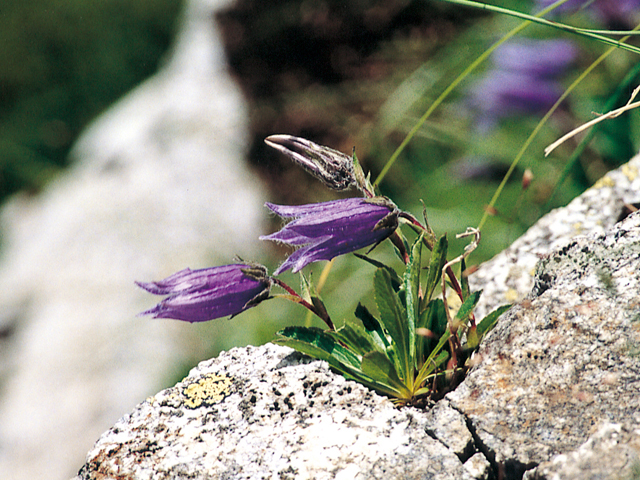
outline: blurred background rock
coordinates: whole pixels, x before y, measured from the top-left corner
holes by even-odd
[[[0,472],[11,479],[72,477],[97,436],[136,403],[182,376],[194,364],[233,346],[264,343],[283,325],[308,322],[301,310],[275,299],[236,318],[199,325],[135,317],[158,300],[135,288],[133,280],[154,281],[185,267],[196,268],[229,263],[235,253],[275,268],[286,252],[260,245],[257,236],[277,228],[262,206],[264,201],[295,204],[336,198],[315,180],[266,147],[262,138],[273,133],[295,134],[349,153],[354,146],[363,164],[375,177],[404,136],[438,95],[466,66],[518,21],[437,1],[400,0],[318,1],[185,0],[102,1],[6,0],[0,10],[0,238]],[[525,44],[563,38],[562,50],[546,49],[544,58],[560,58],[552,79],[535,69],[523,69],[513,58],[535,63],[518,44],[499,51],[451,96],[419,131],[380,187],[402,207],[420,216],[422,197],[434,230],[453,234],[478,223],[487,203],[524,140],[544,112],[520,107],[537,94],[547,102],[603,51],[603,46],[539,27],[529,27]],[[518,169],[532,169],[535,183],[523,194],[517,173],[496,204],[498,216],[486,225],[476,263],[503,249],[552,206],[565,204],[608,170],[626,162],[638,150],[640,116],[635,111],[606,123],[575,165],[565,163],[575,143],[563,146],[549,159],[542,158],[542,148],[608,104],[623,105],[638,80],[639,61],[627,52],[616,52],[577,89],[536,139]],[[337,261],[323,294],[338,323],[370,289],[369,270],[351,257]],[[598,0],[587,8],[562,11],[564,21],[599,28],[630,28],[637,19],[638,5],[624,0],[625,15],[606,14],[617,9],[597,9]],[[490,82],[497,76],[529,75],[533,87],[528,91]],[[500,5],[530,12],[545,2],[504,1]],[[382,245],[376,255],[391,259],[392,250]],[[284,279],[297,286],[296,276],[285,274]],[[322,264],[311,269],[317,277]]]

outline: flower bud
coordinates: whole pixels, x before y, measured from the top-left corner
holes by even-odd
[[[265,143],[286,155],[292,160],[321,181],[330,189],[341,191],[357,185],[353,159],[346,154],[301,138],[288,135],[273,135],[265,138]]]

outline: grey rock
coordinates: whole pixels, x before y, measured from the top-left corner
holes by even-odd
[[[537,267],[533,290],[530,296],[506,313],[485,341],[476,358],[477,366],[458,389],[447,396],[452,405],[469,419],[488,456],[497,463],[503,463],[511,475],[522,472],[558,454],[576,449],[602,424],[615,422],[632,431],[640,425],[640,277],[640,213],[634,213],[605,233],[576,238],[541,261]]]
[[[226,1],[192,0],[187,4],[176,46],[160,71],[117,103],[89,127],[75,145],[73,167],[36,196],[18,196],[8,203],[0,214],[3,255],[0,264],[0,475],[13,480],[44,478],[67,478],[74,474],[97,436],[148,395],[175,381],[185,364],[192,365],[197,352],[198,327],[135,316],[158,300],[135,288],[133,280],[157,280],[188,266],[195,268],[230,262],[234,254],[258,258],[257,240],[264,216],[262,187],[245,164],[247,112],[241,95],[228,73],[212,15]]]
[[[466,424],[466,418],[458,411],[452,408],[447,400],[443,400],[435,404],[431,410],[428,423],[426,427],[428,433],[442,442],[462,460],[464,461],[470,457],[475,451],[473,438]]]
[[[534,469],[525,473],[524,480],[632,480],[640,478],[640,429],[631,430],[619,424],[604,424],[593,436],[576,450],[566,454],[557,455],[548,461],[544,462]]]
[[[480,318],[500,305],[521,301],[528,295],[533,287],[536,265],[539,259],[564,245],[576,236],[599,233],[603,233],[612,227],[625,210],[625,204],[632,204],[640,202],[640,156],[636,156],[623,166],[608,173],[593,186],[566,206],[555,210],[541,218],[528,231],[505,250],[484,264],[469,279],[472,288],[484,290],[475,314]]]
[[[99,439],[76,479],[133,478],[155,479],[210,478],[254,479],[263,478],[324,479],[476,479],[453,452],[425,431],[433,412],[408,408],[398,409],[387,399],[379,396],[364,387],[331,372],[325,362],[311,361],[285,347],[266,345],[235,349],[200,364],[182,382],[148,399],[119,421]]]
[[[492,267],[496,276],[529,245],[544,256],[532,276],[524,268],[501,277],[530,284],[529,295],[502,317],[474,358],[474,367],[463,383],[430,410],[396,409],[388,400],[331,372],[323,362],[313,361],[276,345],[233,350],[217,359],[201,363],[184,381],[144,402],[99,439],[76,479],[129,478],[483,478],[528,479],[628,478],[636,473],[640,424],[640,212],[616,224],[619,200],[632,203],[640,201],[640,187],[637,191],[638,157],[605,180],[567,207],[570,213],[552,212],[552,219],[581,219],[591,233],[575,238],[555,234],[546,217],[519,240],[519,245],[480,268],[484,279],[491,275],[481,270]],[[485,306],[504,302],[503,291],[491,288]],[[609,457],[598,466],[605,476],[586,476],[601,454]],[[615,190],[616,180],[622,187],[622,193]]]
[[[487,458],[482,453],[478,452],[470,457],[464,464],[464,466],[471,475],[475,478],[479,480],[484,480],[489,478],[491,471],[491,465]]]

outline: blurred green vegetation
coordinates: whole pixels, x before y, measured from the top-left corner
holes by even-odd
[[[481,53],[520,21],[435,0],[238,0],[217,15],[231,68],[249,103],[251,133],[250,159],[261,177],[272,187],[270,202],[295,204],[332,199],[336,196],[263,143],[265,136],[278,133],[297,135],[348,153],[354,146],[363,165],[375,178],[404,137],[437,96]],[[68,152],[74,140],[89,121],[156,69],[172,40],[181,0],[65,0],[4,0],[0,9],[0,201],[18,190],[38,191],[50,177],[68,164]],[[593,118],[593,113],[623,105],[640,78],[631,72],[640,62],[629,52],[616,51],[580,85],[532,143],[496,205],[497,214],[484,226],[482,244],[469,260],[469,265],[486,260],[506,247],[550,208],[568,203],[610,169],[628,161],[639,149],[640,115],[636,110],[599,125],[597,134],[572,167],[566,163],[578,140],[570,141],[544,159],[543,148],[573,128]],[[539,119],[535,116],[512,117],[486,132],[479,132],[464,102],[467,93],[483,72],[493,67],[490,60],[460,85],[425,124],[384,179],[380,189],[404,209],[420,217],[424,200],[430,224],[437,234],[448,232],[453,256],[465,243],[452,238],[468,226],[477,226],[504,173]],[[267,342],[282,325],[305,324],[306,310],[279,300],[271,300],[229,322],[223,320],[185,328],[198,328],[202,344],[191,348],[202,357],[236,345]],[[353,312],[358,301],[369,302],[372,268],[351,255],[337,259],[323,294],[336,325]],[[607,47],[541,26],[531,26],[523,33],[528,39],[561,38],[574,40],[579,49],[578,59],[561,80],[566,87]],[[572,24],[602,28],[586,10],[561,19]],[[497,0],[491,3],[532,13],[533,1]],[[396,262],[389,245],[381,245],[371,256]],[[533,184],[523,193],[519,179],[526,168],[534,172]],[[282,278],[296,288],[299,283],[295,275],[286,272]],[[310,268],[317,279],[325,262]],[[274,259],[285,257],[286,250],[274,250]],[[278,260],[266,260],[271,272]],[[566,168],[570,174],[558,185]]]
[[[466,67],[499,38],[521,22],[514,18],[433,0],[363,0],[349,3],[333,0],[319,2],[239,0],[218,18],[223,27],[230,63],[251,104],[251,125],[254,136],[250,157],[267,181],[276,186],[272,201],[299,203],[332,199],[335,195],[264,145],[263,138],[276,132],[297,135],[349,153],[354,146],[363,166],[375,176],[430,104]],[[470,262],[483,262],[509,245],[549,209],[569,202],[611,169],[628,161],[638,151],[639,114],[634,111],[600,125],[599,132],[574,165],[568,168],[566,162],[577,143],[575,138],[544,159],[543,149],[566,132],[593,118],[593,112],[605,112],[605,105],[623,106],[640,77],[624,78],[639,62],[634,54],[617,50],[582,83],[548,122],[526,152],[496,205],[496,215],[483,227],[483,241]],[[401,207],[419,216],[422,209],[418,199],[424,200],[431,225],[437,233],[449,232],[451,237],[469,226],[477,226],[502,177],[542,115],[513,116],[487,132],[479,131],[466,103],[467,94],[484,72],[492,68],[491,59],[464,81],[418,132],[382,183],[380,189]],[[532,25],[516,38],[572,40],[578,48],[578,57],[570,69],[559,80],[566,87],[604,51],[607,46],[547,27]],[[573,25],[595,28],[633,29],[633,14],[612,25],[605,25],[587,8],[557,18]],[[532,14],[539,8],[533,1],[496,0],[490,3]],[[530,169],[535,178],[526,193],[520,188],[523,170]],[[563,184],[558,184],[566,167],[571,172]],[[452,254],[465,243],[453,240]]]
[[[0,10],[0,202],[18,190],[38,191],[52,175],[68,164],[68,152],[73,142],[86,124],[117,99],[156,70],[173,37],[177,17],[182,5],[182,0],[97,0],[93,1],[77,0],[3,0]]]
[[[273,185],[271,202],[295,204],[328,200],[336,197],[282,156],[268,149],[263,142],[266,135],[282,133],[297,135],[348,153],[354,147],[364,167],[375,178],[399,144],[434,100],[466,67],[499,38],[520,23],[517,19],[436,1],[418,0],[302,1],[240,0],[217,17],[224,30],[229,61],[249,101],[253,136],[251,160],[266,181]],[[640,62],[633,54],[617,50],[578,87],[533,140],[495,206],[496,211],[483,228],[480,248],[470,257],[468,265],[483,262],[508,246],[551,208],[567,204],[609,170],[627,162],[638,150],[640,137],[640,115],[636,110],[604,123],[573,166],[566,163],[581,137],[569,141],[545,159],[543,149],[565,133],[593,118],[594,113],[624,105],[640,78],[633,70]],[[424,200],[430,224],[437,234],[448,233],[453,257],[467,242],[453,238],[469,226],[477,226],[502,178],[542,115],[513,116],[484,132],[478,129],[465,101],[468,93],[484,72],[494,68],[490,59],[454,91],[419,131],[382,182],[380,189],[401,207],[420,217]],[[322,295],[337,326],[352,313],[358,300],[366,304],[370,289],[370,268],[351,256],[338,258]],[[606,49],[605,45],[534,24],[517,38],[572,40],[578,49],[577,59],[558,81],[566,87]],[[571,24],[594,28],[608,28],[586,9],[560,19]],[[494,1],[490,3],[528,13],[535,13],[535,1]],[[301,307],[283,311],[280,325],[301,324],[306,313]],[[521,180],[526,168],[534,174],[531,186],[523,192]],[[375,249],[371,256],[394,260],[387,247]],[[633,15],[628,15],[629,24],[615,24],[614,28],[633,29]],[[275,323],[259,339],[268,342]],[[311,268],[318,275],[325,262]],[[265,319],[273,313],[264,309]],[[292,277],[291,286],[300,283]]]

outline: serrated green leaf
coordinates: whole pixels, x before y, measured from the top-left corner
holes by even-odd
[[[341,373],[345,378],[354,380],[380,393],[394,397],[405,398],[406,392],[400,381],[397,380],[401,388],[397,388],[392,384],[398,377],[391,371],[388,376],[390,383],[379,381],[363,372],[360,361],[354,361],[357,357],[349,352],[334,339],[323,330],[311,327],[287,327],[278,333],[273,343],[288,346],[300,352],[328,362],[331,367]],[[369,354],[381,355],[381,357],[374,357],[374,361],[381,365],[378,370],[385,371],[391,363],[387,357],[381,352],[370,352]],[[375,371],[376,366],[371,366],[368,359],[368,369]],[[380,377],[381,380],[386,380],[386,377]]]
[[[408,336],[405,307],[402,304],[399,296],[393,288],[389,274],[385,269],[378,269],[374,275],[374,295],[380,315],[381,323],[389,334],[395,347],[398,357],[395,366],[399,376],[406,381],[412,381],[413,377],[413,366],[409,355]]]
[[[336,331],[326,331],[326,333],[345,344],[355,353],[361,356],[373,351],[379,351],[383,352],[385,350],[384,346],[380,346],[376,341],[376,338],[368,332],[365,329],[362,325],[353,320],[345,322],[345,325]]]
[[[382,326],[377,318],[372,315],[366,307],[359,303],[354,314],[362,323],[364,328],[371,336],[373,340],[381,351],[386,351],[390,346],[387,336]]]
[[[370,377],[379,385],[386,385],[390,389],[394,391],[394,396],[401,398],[410,398],[411,394],[399,377],[393,365],[386,355],[380,352],[371,352],[364,356],[362,360],[362,369],[363,373]]]
[[[361,366],[361,358],[353,352],[339,343],[330,335],[324,330],[314,327],[307,327],[294,326],[287,327],[277,333],[278,337],[272,343],[288,346],[313,357],[327,361],[330,365],[343,370],[345,365],[360,370]]]
[[[442,271],[443,268],[446,263],[446,258],[448,247],[448,241],[445,234],[443,235],[434,246],[431,256],[429,267],[429,271],[425,285],[425,293],[424,300],[425,306],[431,299],[434,292],[438,286]]]
[[[455,318],[463,322],[467,320],[469,316],[473,311],[479,300],[482,291],[480,290],[472,293],[468,296],[460,307],[456,314]]]
[[[413,245],[411,249],[403,281],[403,285],[405,293],[406,315],[406,325],[409,360],[414,369],[416,366],[416,336],[415,331],[418,320],[420,308],[420,282],[421,260],[422,243],[423,235],[420,235]]]

